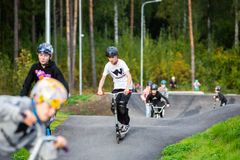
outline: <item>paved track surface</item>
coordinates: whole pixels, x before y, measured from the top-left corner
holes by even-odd
[[[157,158],[164,147],[168,145],[176,142],[186,137],[198,132],[203,131],[218,122],[223,121],[229,118],[240,114],[240,96],[232,95],[226,96],[231,104],[224,107],[213,106],[212,95],[194,95],[190,93],[188,94],[170,94],[169,98],[171,105],[166,111],[165,117],[161,119],[145,118],[145,108],[143,103],[140,99],[139,95],[136,94],[131,96],[129,103],[131,122],[131,129],[125,139],[118,144],[116,142],[114,128],[114,116],[72,116],[63,124],[57,128],[56,134],[64,135],[68,139],[70,150],[68,154],[61,153],[60,160],[142,160],[152,160]]]

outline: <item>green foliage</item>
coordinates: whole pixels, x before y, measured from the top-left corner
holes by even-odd
[[[10,59],[9,58],[7,55],[0,52],[0,67],[1,65],[0,72],[0,94],[10,94],[12,90],[11,85],[13,83],[12,78],[12,70],[13,70]]]
[[[15,93],[18,94],[19,94],[20,91],[26,77],[33,63],[32,57],[30,52],[28,50],[22,49],[20,54],[19,55],[19,56],[16,61],[17,63],[17,70],[16,70],[14,75],[13,76],[14,81],[15,83],[14,82]]]
[[[240,117],[239,116],[230,119],[224,122],[219,123],[210,128],[204,132],[185,139],[176,144],[171,145],[165,148],[162,152],[163,158],[162,156],[161,160],[177,160],[175,159],[184,160],[188,159],[191,160],[200,160],[204,159],[213,160],[226,160],[224,159],[233,160],[237,159],[240,155],[240,143],[239,139],[240,133],[240,129],[239,125],[240,121]]]
[[[67,102],[68,105],[76,104],[77,102],[84,101],[89,101],[93,95],[94,94],[85,94],[83,95],[82,95],[78,96],[80,95],[72,96],[70,97]]]
[[[54,130],[57,126],[61,125],[68,117],[70,115],[66,113],[61,111],[61,110],[57,112],[56,115],[55,119],[54,120],[51,124],[50,126],[52,131],[54,132]]]
[[[203,84],[208,88],[208,91],[212,91],[216,85],[220,85],[222,88],[223,92],[232,93],[230,92],[235,92],[240,93],[240,82],[238,78],[236,78],[240,76],[240,73],[238,72],[240,68],[239,55],[234,49],[229,50],[225,50],[222,48],[217,48],[210,53],[206,51],[202,50],[202,52],[197,54],[196,61],[196,67],[198,79],[202,80]]]
[[[177,78],[179,90],[191,90],[191,59],[189,45],[188,41],[182,37],[174,39],[163,34],[157,40],[153,40],[147,36],[144,42],[144,85],[147,80],[151,80],[157,83],[162,79],[169,81],[171,76],[173,75]],[[196,66],[196,79],[198,79],[202,85],[200,90],[207,92],[213,92],[215,85],[221,85],[224,93],[240,93],[239,85],[240,81],[235,77],[239,77],[239,67],[238,54],[235,49],[225,50],[222,48],[213,49],[210,53],[203,44],[199,43],[196,46],[196,56],[195,60]],[[140,39],[137,37],[130,38],[128,31],[122,36],[120,37],[118,45],[119,53],[119,57],[124,60],[125,60],[129,68],[135,83],[139,83],[140,71]],[[104,65],[108,62],[104,54],[105,50],[109,45],[113,45],[113,42],[100,36],[96,37],[96,61],[97,79],[99,80],[102,75]],[[84,47],[83,56],[83,76],[84,88],[86,89],[91,87],[91,69],[90,52],[88,47]],[[113,83],[109,75],[104,86],[105,91],[111,91]],[[83,43],[87,46],[87,40]],[[76,68],[77,72],[78,68]]]
[[[233,0],[228,1],[222,0],[216,1],[203,0],[201,1],[193,0],[192,4],[195,47],[196,77],[202,85],[201,90],[208,92],[212,92],[215,85],[221,85],[224,92],[228,93],[232,92],[236,93],[240,93],[239,68],[239,50],[230,49],[234,43],[234,6],[236,5]],[[144,41],[144,82],[150,79],[157,83],[162,79],[169,80],[172,75],[176,76],[178,82],[179,90],[191,90],[191,73],[190,75],[191,58],[188,37],[187,0],[177,1],[170,0],[145,6],[146,34]],[[44,9],[45,5],[39,0],[35,0],[35,3],[28,3],[24,0],[19,7],[20,30],[19,35],[20,44],[19,48],[24,48],[23,52],[29,52],[21,55],[27,62],[18,61],[18,66],[17,71],[13,70],[13,49],[12,45],[13,39],[13,2],[0,1],[0,26],[1,30],[0,39],[0,48],[1,56],[0,63],[2,67],[0,69],[0,94],[14,94],[19,93],[21,86],[31,64],[31,60],[36,58],[35,51],[38,44],[44,41]],[[143,1],[134,1],[134,33],[135,37],[130,37],[129,29],[130,19],[130,1],[123,0],[118,2],[118,20],[119,42],[117,46],[120,54],[120,58],[124,59],[127,63],[135,83],[139,83],[140,71],[140,24],[141,6]],[[101,1],[94,1],[94,28],[97,80],[99,80],[102,74],[103,68],[107,61],[104,55],[105,49],[110,45],[114,45],[114,1],[103,0]],[[89,4],[87,0],[83,1],[83,13],[84,17],[83,30],[84,34],[83,43],[83,71],[83,90],[89,89],[97,90],[91,87],[92,83],[92,74],[91,61],[89,45],[88,25]],[[64,32],[63,35],[58,34],[57,40],[58,66],[62,71],[66,79],[68,79],[66,39]],[[36,44],[32,43],[29,26],[33,23],[28,19],[35,13],[36,25]],[[78,55],[77,53],[75,71],[75,87],[77,92],[79,79]],[[108,91],[112,89],[112,80],[108,77],[104,86],[105,90]],[[211,33],[211,43],[208,51],[208,33]],[[211,21],[211,29],[208,31],[207,22],[209,17]],[[57,9],[60,6],[57,0]],[[63,13],[65,10],[65,6],[63,6]],[[32,52],[32,58],[30,52]]]
[[[191,90],[191,69],[189,45],[187,41],[182,38],[175,40],[163,35],[156,41],[148,37],[145,38],[144,53],[144,85],[147,80],[151,80],[157,83],[162,79],[169,81],[171,76],[175,76],[178,82],[179,90]],[[213,49],[210,53],[202,44],[196,44],[196,79],[198,79],[202,85],[200,90],[207,92],[213,92],[215,85],[221,85],[224,93],[240,93],[240,82],[237,77],[240,77],[239,69],[240,63],[238,60],[239,55],[236,49],[225,50],[222,48]],[[29,51],[23,49],[17,60],[18,69],[12,73],[11,63],[8,57],[3,54],[0,64],[3,66],[0,70],[0,76],[2,80],[0,84],[0,94],[13,93],[18,94],[25,78],[33,62],[32,57]],[[120,37],[118,46],[120,58],[126,61],[130,69],[134,82],[139,84],[140,70],[140,44],[139,38],[135,37],[130,38],[128,32]],[[99,80],[102,74],[104,66],[108,61],[104,54],[105,50],[108,46],[114,44],[108,39],[102,38],[99,36],[96,40],[96,61],[97,79]],[[91,88],[91,67],[90,52],[88,47],[83,47],[83,86],[85,90]],[[64,54],[66,46],[63,45],[62,51],[58,49],[59,56],[58,61],[58,65],[67,79],[68,74],[67,71],[66,54]],[[109,75],[103,89],[109,92],[112,88],[112,80]],[[76,65],[76,70],[75,81],[77,82],[75,87],[78,88],[78,62]],[[14,79],[14,86],[11,84],[6,86],[6,84]],[[87,46],[87,40],[83,43]]]
[[[29,156],[29,152],[24,148],[21,149],[17,152],[13,154],[12,153],[11,160],[26,160]]]
[[[151,80],[157,83],[162,79],[170,80],[171,76],[173,76],[177,77],[177,80],[181,85],[188,84],[190,79],[190,66],[187,59],[186,59],[182,56],[186,53],[185,50],[187,50],[188,46],[185,42],[183,45],[181,40],[177,41],[169,39],[162,38],[157,41],[153,41],[149,38],[145,38],[144,59],[144,71],[145,73],[144,78],[147,82],[147,80]]]

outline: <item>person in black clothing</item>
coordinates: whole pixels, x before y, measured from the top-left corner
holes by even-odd
[[[151,90],[146,99],[146,103],[152,103],[153,106],[163,106],[166,102],[168,108],[170,105],[169,100],[158,91],[158,85],[154,84],[151,85]],[[150,116],[153,116],[153,112],[152,110],[152,115]],[[165,100],[164,102],[162,99],[162,98]]]
[[[32,83],[44,78],[45,77],[50,77],[56,79],[62,83],[69,93],[68,83],[65,80],[63,75],[59,69],[56,65],[54,61],[51,60],[51,58],[53,54],[53,49],[51,45],[47,43],[43,43],[38,46],[37,51],[39,62],[33,64],[24,82],[23,87],[20,93],[20,96],[28,96],[31,89]]]
[[[63,74],[62,73],[56,65],[54,61],[51,60],[51,59],[53,55],[53,49],[51,44],[47,43],[43,43],[39,45],[37,49],[38,59],[40,61],[32,65],[28,74],[24,82],[23,87],[20,93],[20,96],[28,96],[31,89],[33,83],[35,82],[35,83],[39,80],[43,79],[45,77],[50,77],[55,79],[59,81],[63,84],[69,94],[69,89],[68,84],[64,78]],[[51,134],[50,125],[50,124],[53,120],[52,118],[47,125],[47,129],[46,134],[49,135]]]
[[[227,100],[225,96],[221,93],[221,87],[220,86],[216,86],[215,89],[215,93],[218,95],[213,96],[215,102],[220,101],[220,106],[225,106],[227,104]]]

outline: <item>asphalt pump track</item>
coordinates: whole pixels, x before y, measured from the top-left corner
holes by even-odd
[[[120,144],[116,143],[115,135],[114,118],[113,116],[80,116],[82,115],[71,116],[61,125],[56,130],[55,134],[65,136],[68,141],[70,151],[66,154],[61,152],[60,160],[153,160],[160,156],[160,151],[166,146],[175,143],[184,138],[205,130],[215,124],[240,114],[240,96],[236,95],[228,95],[227,98],[230,104],[224,107],[215,106],[211,94],[174,94],[175,93],[169,95],[169,100],[172,107],[166,108],[165,117],[160,119],[148,118],[145,117],[145,108],[144,104],[141,100],[139,94],[133,94],[130,99],[128,106],[131,120],[130,122],[131,128],[128,134]]]

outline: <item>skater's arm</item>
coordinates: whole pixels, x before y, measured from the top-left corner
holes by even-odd
[[[126,94],[130,93],[129,92],[129,86],[131,86],[132,82],[132,77],[129,71],[126,71],[127,79],[127,85],[124,92]]]
[[[102,89],[105,82],[106,76],[103,75],[99,83],[98,90],[97,94],[100,95],[104,94],[103,93]]]

